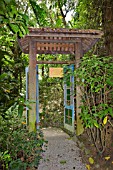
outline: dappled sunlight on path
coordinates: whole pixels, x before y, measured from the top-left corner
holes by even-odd
[[[74,170],[72,169],[79,170],[86,170],[85,166],[82,162],[80,151],[80,150],[75,142],[65,133],[60,129],[54,128],[46,128],[48,129],[43,129],[44,134],[45,138],[48,142],[48,146],[46,152],[43,153],[43,158],[40,162],[40,164],[38,170]]]

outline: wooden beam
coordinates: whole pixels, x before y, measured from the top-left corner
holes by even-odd
[[[63,51],[65,52],[61,51],[53,51],[47,50],[49,51],[45,50],[46,51],[42,50],[37,50],[37,54],[47,54],[45,55],[49,54],[53,55],[58,54],[69,54],[74,55],[74,51]],[[21,51],[24,52],[26,54],[30,53],[29,52],[29,50],[25,50],[27,49]]]
[[[31,34],[27,35],[27,37],[66,37],[64,38],[68,37],[69,39],[69,37],[78,38],[87,38],[85,37],[90,38],[101,38],[102,36],[101,32],[100,34],[90,33],[36,33],[38,34],[34,33],[29,33]]]
[[[45,27],[41,28],[33,28],[35,27],[31,28],[32,27],[28,28],[30,33],[30,34],[35,33],[41,34],[44,33],[60,33],[58,34],[62,33],[66,33],[70,34],[74,33],[72,34],[79,33],[89,33],[98,34],[102,33],[102,31],[93,29],[75,29],[61,28],[53,28],[47,27],[43,28]]]
[[[78,38],[72,40],[68,40],[67,38],[67,40],[59,39],[40,39],[32,37],[32,40],[40,43],[56,43],[54,44],[59,43],[61,44],[59,45],[66,44],[72,44],[76,42],[79,42],[80,40],[81,39],[76,39]]]
[[[35,63],[40,64],[75,64],[75,61],[38,61]]]
[[[77,83],[76,85],[76,117],[77,125],[76,134],[78,135],[82,134],[84,130],[81,119],[80,118],[81,108],[80,110],[81,103],[81,99],[82,93],[79,85]],[[77,42],[75,45],[75,62],[76,60],[75,65],[76,70],[79,66],[80,62],[80,60],[83,56],[82,42]],[[77,79],[78,81],[78,78]]]
[[[29,46],[29,100],[31,104],[30,103],[31,109],[29,111],[29,131],[32,132],[30,131],[35,131],[36,129],[36,43],[31,41],[30,39]]]

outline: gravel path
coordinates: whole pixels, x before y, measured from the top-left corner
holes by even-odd
[[[47,129],[43,129],[44,135],[46,140],[48,141],[47,148],[46,152],[43,153],[43,158],[40,162],[40,164],[38,170],[75,170],[86,170],[85,166],[82,162],[81,156],[80,153],[80,149],[78,148],[76,143],[72,140],[71,139],[67,134],[60,129],[54,128],[45,128]]]

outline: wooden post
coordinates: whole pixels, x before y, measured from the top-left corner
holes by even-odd
[[[83,133],[84,130],[81,119],[80,118],[80,113],[81,111],[80,107],[81,103],[81,99],[82,93],[79,85],[76,85],[76,120],[77,118],[76,122],[77,120],[77,125],[76,134],[77,136]],[[75,59],[76,63],[75,64],[75,68],[78,68],[80,63],[80,59],[83,57],[83,52],[81,40],[80,42],[76,42],[75,47]]]
[[[29,129],[30,133],[32,131],[36,131],[36,42],[32,42],[32,40],[30,40],[29,43],[29,101],[31,102],[30,107],[31,105],[31,109],[29,109]]]

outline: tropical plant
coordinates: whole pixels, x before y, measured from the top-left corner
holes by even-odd
[[[27,25],[28,23],[28,16],[19,11],[15,0],[4,0],[1,2],[0,9],[0,35],[1,33],[0,42],[0,47],[1,45],[0,52],[0,72],[1,90],[1,94],[0,101],[1,105],[0,107],[2,114],[14,104],[15,100],[15,98],[19,96],[20,95],[18,94],[22,92],[22,87],[23,81],[22,79],[26,64],[28,59],[27,59],[24,54],[23,56],[21,50],[19,49],[17,37],[21,37],[27,33],[28,31]]]
[[[38,167],[39,161],[41,158],[41,153],[43,152],[42,148],[43,142],[44,144],[43,133],[42,134],[41,130],[37,130],[37,132],[28,132],[28,130],[26,126],[26,123],[23,117],[18,117],[16,109],[12,113],[11,109],[7,115],[7,119],[4,119],[1,115],[0,118],[0,125],[1,123],[0,130],[0,149],[1,147],[0,154],[0,165],[1,169],[6,170],[4,169],[18,170],[23,169],[21,170],[26,170],[27,168],[31,168]]]
[[[80,78],[78,80],[76,83],[80,85],[82,93],[81,99],[82,97],[81,111],[80,115],[83,122],[83,124],[86,130],[90,136],[96,148],[99,153],[103,153],[105,150],[107,143],[106,144],[107,138],[107,130],[108,124],[113,127],[112,121],[113,115],[113,102],[112,104],[113,98],[112,99],[113,91],[113,65],[112,58],[110,57],[95,56],[95,55],[91,56],[85,55],[87,56],[84,56],[80,66],[76,71],[76,77]]]

